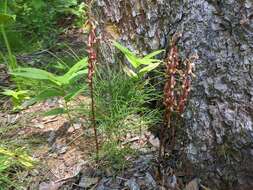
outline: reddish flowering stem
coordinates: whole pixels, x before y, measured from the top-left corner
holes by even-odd
[[[181,62],[179,58],[179,54],[177,46],[177,42],[180,38],[182,34],[176,34],[172,39],[170,50],[165,61],[165,67],[166,65],[165,72],[166,76],[165,77],[166,80],[163,92],[164,92],[164,96],[163,103],[165,107],[164,120],[164,124],[161,130],[160,141],[159,154],[159,158],[161,161],[162,150],[165,146],[165,136],[164,138],[166,128],[170,128],[171,132],[170,135],[170,146],[173,151],[175,144],[175,134],[176,132],[175,125],[172,125],[171,120],[172,113],[179,113],[180,115],[184,112],[187,101],[189,95],[191,84],[192,71],[193,67],[193,63],[197,58],[197,56],[193,56],[183,62]]]
[[[88,44],[87,42],[88,50],[87,48],[88,56],[88,78],[87,76],[90,91],[91,101],[91,108],[92,120],[92,124],[94,132],[96,147],[96,154],[98,158],[99,149],[99,146],[97,130],[96,124],[95,109],[94,93],[93,82],[93,78],[95,71],[95,67],[94,65],[97,59],[97,55],[95,49],[94,50],[94,46],[96,43],[96,37],[95,28],[94,24],[90,21],[89,23],[91,26],[91,30],[88,36]]]

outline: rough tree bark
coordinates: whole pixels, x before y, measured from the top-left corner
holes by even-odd
[[[185,124],[182,128],[188,135],[188,143],[186,147],[187,158],[203,173],[197,173],[205,180],[209,178],[213,189],[248,189],[253,189],[253,80],[253,0],[247,0],[96,0],[93,7],[93,13],[98,23],[98,32],[101,36],[99,47],[100,62],[111,64],[116,64],[118,56],[113,48],[107,43],[110,38],[116,39],[137,52],[145,54],[147,51],[164,48],[168,48],[169,40],[174,33],[181,32],[183,35],[179,43],[182,59],[196,52],[200,57],[196,64],[195,79],[188,107],[184,116]]]

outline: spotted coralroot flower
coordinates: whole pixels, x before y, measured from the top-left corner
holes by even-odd
[[[164,97],[163,104],[165,105],[166,113],[167,114],[169,114],[169,112],[173,111],[176,104],[175,90],[176,84],[176,76],[177,68],[179,64],[178,50],[176,46],[173,46],[170,51],[168,57],[168,58],[166,61],[166,82],[164,88]]]
[[[176,45],[177,41],[181,38],[181,34],[176,34],[172,39],[171,48],[168,54],[166,61],[165,60],[166,66],[166,81],[164,89],[164,100],[163,102],[165,106],[165,118],[169,119],[171,112],[177,112],[181,114],[184,112],[185,107],[187,99],[189,95],[191,83],[191,79],[193,75],[193,65],[194,61],[198,58],[197,55],[192,56],[188,59],[187,59],[183,62],[180,61],[179,57],[179,53],[178,49]]]
[[[177,104],[175,92],[176,83],[176,79],[177,69],[179,65],[179,60],[178,49],[176,46],[176,42],[180,36],[177,36],[172,39],[172,44],[171,49],[165,62],[166,66],[166,82],[164,88],[164,98],[163,103],[165,106],[165,118],[169,119],[171,111],[173,111]]]
[[[87,42],[88,50],[87,48],[88,56],[88,82],[91,86],[93,76],[95,71],[94,66],[95,61],[96,63],[97,56],[96,51],[94,49],[94,45],[95,45],[97,41],[96,38],[95,27],[90,21],[91,29],[88,36],[88,44]]]
[[[186,67],[181,77],[182,79],[182,84],[181,89],[182,91],[180,95],[177,109],[180,114],[182,114],[184,112],[188,96],[191,89],[191,79],[193,75],[194,77],[193,70],[193,64],[196,59],[198,59],[198,57],[199,56],[195,55],[189,58],[184,61],[184,66]]]

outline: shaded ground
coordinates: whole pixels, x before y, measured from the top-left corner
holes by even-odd
[[[190,182],[185,190],[194,190],[199,188],[200,183],[197,178],[193,179],[193,175],[190,171],[190,167],[183,163],[184,159],[181,154],[174,158],[168,154],[168,162],[162,165],[163,179],[159,179],[156,154],[159,143],[158,139],[145,129],[140,133],[128,133],[122,140],[122,145],[128,145],[138,154],[130,154],[124,157],[122,161],[127,166],[120,171],[113,169],[114,162],[110,165],[106,162],[106,158],[102,158],[97,164],[94,160],[95,146],[93,142],[93,132],[89,127],[88,119],[84,116],[76,115],[73,126],[71,127],[65,116],[42,117],[39,113],[61,105],[61,100],[57,99],[33,105],[28,109],[16,114],[0,113],[1,129],[1,141],[6,142],[13,142],[28,149],[30,153],[38,162],[37,166],[32,171],[19,173],[16,179],[27,189],[52,190],[61,189],[65,189],[69,190],[74,189],[97,189],[101,190],[124,189],[136,190],[141,189],[180,189],[184,187],[186,182]],[[88,99],[84,97],[77,97],[84,102],[89,103]],[[184,168],[179,170],[179,167]]]

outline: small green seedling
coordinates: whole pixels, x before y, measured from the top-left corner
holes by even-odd
[[[151,53],[141,58],[137,56],[132,52],[128,49],[119,43],[115,41],[114,42],[114,46],[122,52],[125,56],[131,65],[136,71],[133,70],[126,66],[123,68],[127,75],[133,78],[140,78],[146,74],[147,73],[153,70],[157,67],[162,63],[162,61],[158,59],[154,59],[155,56],[165,51],[166,50],[158,50]]]
[[[21,105],[23,101],[29,99],[29,95],[28,97],[29,91],[25,90],[18,90],[14,91],[16,90],[5,89],[1,94],[3,94],[3,95],[11,97],[13,105],[13,110],[17,110],[22,109],[22,106]]]

